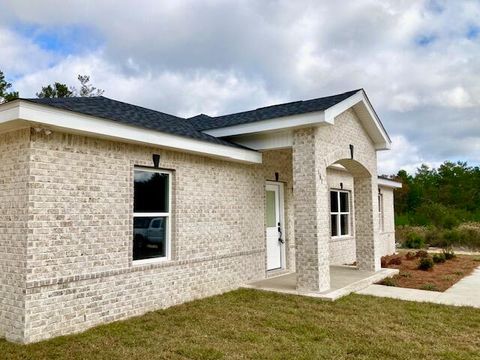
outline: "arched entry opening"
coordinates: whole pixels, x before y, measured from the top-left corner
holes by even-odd
[[[376,271],[380,269],[380,258],[377,253],[378,249],[376,245],[378,234],[378,230],[376,226],[378,222],[377,195],[378,194],[376,179],[371,173],[363,164],[356,160],[350,159],[340,159],[333,163],[343,166],[350,174],[353,178],[353,185],[352,198],[350,202],[353,209],[350,227],[355,240],[356,258],[357,267],[362,270]]]

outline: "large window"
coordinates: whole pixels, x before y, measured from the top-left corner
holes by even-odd
[[[170,247],[171,195],[171,173],[167,171],[154,169],[140,168],[135,168],[134,173],[134,203],[133,258],[134,261],[154,259],[169,259]]]
[[[379,223],[379,231],[383,232],[384,230],[384,213],[383,198],[383,194],[379,193],[378,195],[378,199]]]
[[[346,236],[350,234],[350,206],[349,191],[344,191],[336,190],[330,192],[331,221],[331,236],[333,237]]]

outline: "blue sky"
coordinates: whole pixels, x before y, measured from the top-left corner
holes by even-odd
[[[96,86],[105,89],[106,96],[175,114],[187,116],[199,113],[216,114],[234,112],[282,102],[317,97],[364,87],[394,142],[392,151],[379,154],[380,173],[393,173],[402,168],[412,171],[423,162],[435,166],[446,160],[467,161],[473,165],[480,165],[480,0],[448,1],[349,0],[340,2],[309,0],[290,1],[282,0],[253,1],[189,0],[166,1],[140,0],[135,3],[111,0],[78,2],[45,0],[41,2],[0,0],[0,67],[23,97],[33,96],[43,85],[57,81],[75,85],[77,74],[89,74]]]

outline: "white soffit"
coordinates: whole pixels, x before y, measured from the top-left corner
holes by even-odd
[[[128,125],[108,120],[42,105],[34,104],[27,101],[18,100],[0,105],[0,125],[3,129],[12,124],[19,124],[27,122],[31,125],[39,124],[53,128],[81,134],[93,135],[99,137],[162,147],[176,150],[247,163],[262,163],[262,154],[252,150],[237,148],[230,146],[203,141]]]
[[[333,125],[337,116],[349,109],[353,108],[366,131],[372,139],[377,150],[388,150],[391,146],[391,141],[363,90],[359,90],[358,92],[337,104],[323,111],[314,112],[276,118],[221,128],[206,130],[203,132],[216,137],[228,137],[234,141],[241,140],[246,140],[243,136],[256,134],[260,135],[291,130],[297,128],[327,124]],[[269,145],[257,143],[253,148],[261,148]],[[268,143],[270,140],[265,135],[264,140]],[[258,143],[262,137],[257,136]],[[238,142],[247,146],[246,143]]]

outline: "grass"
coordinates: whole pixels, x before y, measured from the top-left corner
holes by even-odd
[[[98,327],[81,334],[63,337],[25,346],[0,341],[0,358],[5,359],[178,359],[357,359],[478,359],[480,309],[462,308],[357,295],[351,295],[333,303],[310,298],[251,290],[238,290],[226,294],[196,301],[128,320]]]

